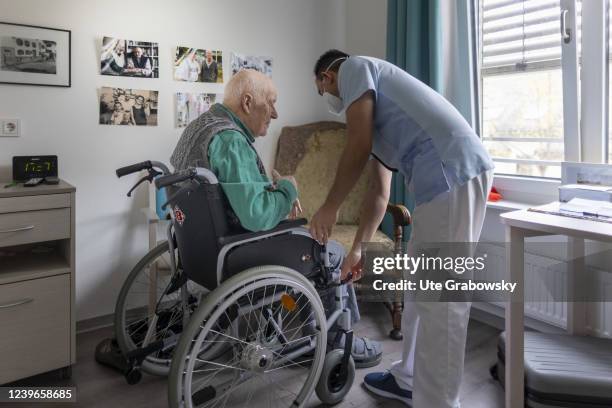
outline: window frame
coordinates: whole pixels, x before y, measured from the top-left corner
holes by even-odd
[[[580,161],[596,163],[607,163],[608,149],[608,33],[607,25],[608,11],[608,0],[592,1],[583,1],[582,7],[583,21],[588,22],[582,25],[581,103],[581,152]]]
[[[608,36],[609,0],[587,1],[582,0],[582,7],[581,60],[579,65],[575,35],[570,47],[562,42],[561,67],[563,82],[564,152],[564,161],[607,163],[609,146],[608,129]],[[509,174],[495,174],[495,185],[503,191],[511,192],[512,200],[534,203],[539,199],[532,194],[537,193],[540,201],[557,196],[557,188],[561,183],[561,179]],[[483,105],[482,42],[482,0],[474,0],[475,20],[477,26],[475,31],[478,57],[476,66],[478,87],[477,100],[478,133],[482,136]],[[576,34],[576,0],[560,0],[560,8],[569,10],[568,27]]]

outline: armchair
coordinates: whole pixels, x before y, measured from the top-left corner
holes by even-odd
[[[346,143],[346,127],[343,123],[326,121],[292,127],[284,127],[279,138],[275,166],[282,175],[294,175],[298,184],[300,201],[304,212],[303,217],[310,219],[323,202],[334,180],[339,158]],[[347,251],[351,248],[353,239],[358,227],[360,208],[363,196],[366,192],[370,174],[366,169],[340,209],[338,223],[334,228],[332,238],[340,242]],[[407,207],[389,203],[386,211],[391,214],[394,226],[393,242],[395,246],[401,245],[402,237],[402,227],[410,224],[411,220]],[[389,332],[392,339],[401,340],[401,315],[403,307],[401,301],[385,304],[391,315],[393,329]],[[371,241],[376,242],[391,243],[391,239],[378,230]]]

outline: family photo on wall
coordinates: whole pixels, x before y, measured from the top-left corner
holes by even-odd
[[[243,69],[253,69],[258,71],[268,76],[268,77],[272,77],[272,58],[267,56],[256,56],[240,54],[236,53],[231,53],[231,60],[232,76],[238,72]]]
[[[222,101],[224,95],[209,93],[198,93],[180,92],[176,94],[176,127],[180,128],[185,127],[192,121],[210,109],[213,104]]]
[[[177,47],[174,60],[174,79],[182,81],[212,83],[223,83],[222,52],[220,51],[199,49],[186,47]]]
[[[103,87],[100,91],[100,101],[99,124],[110,125],[157,126],[158,91]]]
[[[100,72],[102,75],[123,76],[151,78],[159,78],[159,48],[157,43],[121,39],[109,37],[104,37],[102,41],[101,55],[100,59],[101,63]]]
[[[100,59],[100,75],[151,78],[159,78],[159,43],[129,40],[105,36],[102,40]],[[108,87],[101,87],[99,97],[99,125],[157,126],[158,91]],[[178,81],[222,84],[224,80],[223,73],[223,54],[221,50],[215,50],[176,46],[173,62],[173,78]],[[182,128],[210,109],[212,105],[222,101],[224,95],[216,93],[188,92],[175,93],[175,127]],[[232,75],[244,69],[254,69],[270,77],[272,73],[272,57],[258,56],[231,53],[231,71]],[[53,44],[49,43],[45,48],[52,49]]]

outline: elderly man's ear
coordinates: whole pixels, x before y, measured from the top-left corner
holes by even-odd
[[[245,113],[250,114],[250,110],[252,109],[254,103],[254,99],[252,95],[249,93],[247,93],[243,95],[242,100],[242,108]]]

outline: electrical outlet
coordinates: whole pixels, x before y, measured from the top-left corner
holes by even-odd
[[[1,121],[0,136],[9,137],[16,137],[20,136],[21,131],[20,124],[20,119],[2,119]]]

